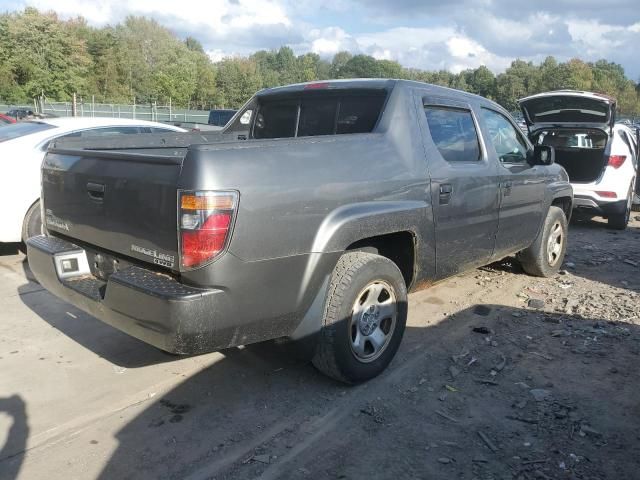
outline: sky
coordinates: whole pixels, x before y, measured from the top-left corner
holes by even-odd
[[[11,11],[33,6],[41,10],[54,10],[64,18],[82,15],[95,27],[117,23],[129,15],[142,15],[153,18],[181,37],[192,36],[200,41],[214,61],[226,56],[247,55],[260,49],[275,49],[287,44],[298,54],[311,51],[327,58],[342,50],[371,55],[379,59],[395,60],[404,66],[429,70],[446,69],[454,72],[485,65],[497,74],[505,70],[514,58],[539,62],[551,54],[562,61],[576,57],[590,62],[602,58],[622,64],[628,76],[637,82],[640,78],[640,63],[638,51],[640,44],[640,0],[634,0],[365,0],[33,0],[0,0],[0,10]]]

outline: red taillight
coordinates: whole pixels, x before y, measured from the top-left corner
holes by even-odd
[[[617,194],[615,192],[609,191],[596,191],[595,193],[601,197],[606,198],[617,198]]]
[[[626,155],[610,155],[609,158],[608,165],[611,166],[616,169],[620,168],[624,163],[626,159]]]
[[[185,268],[192,268],[205,263],[213,259],[224,250],[229,239],[233,218],[237,204],[238,195],[234,192],[182,192],[180,200],[180,215],[181,265]]]

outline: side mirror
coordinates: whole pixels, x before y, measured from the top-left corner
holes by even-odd
[[[551,165],[555,163],[555,151],[552,146],[542,145],[535,145],[533,150],[529,152],[529,162],[533,165]]]

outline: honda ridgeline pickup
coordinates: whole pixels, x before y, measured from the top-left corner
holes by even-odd
[[[38,281],[54,294],[120,330],[170,353],[193,354],[273,339],[288,339],[305,347],[317,369],[348,384],[368,380],[383,371],[395,355],[404,332],[407,315],[407,292],[516,253],[526,273],[539,276],[555,275],[562,263],[567,243],[567,223],[574,197],[565,170],[554,162],[553,146],[533,146],[502,107],[484,98],[454,90],[412,81],[371,79],[307,83],[261,90],[237,113],[221,133],[140,135],[133,138],[58,141],[50,146],[42,166],[42,210],[47,234],[28,239],[28,261]]]

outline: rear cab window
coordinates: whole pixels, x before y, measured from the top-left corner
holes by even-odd
[[[471,111],[463,108],[435,105],[425,105],[424,109],[431,137],[441,156],[448,162],[454,163],[461,162],[479,162],[482,157],[476,126]]]
[[[386,90],[353,89],[353,90],[298,92],[286,97],[269,96],[259,99],[252,130],[252,137],[256,139],[266,139],[366,133],[372,132],[378,122],[387,94]]]

